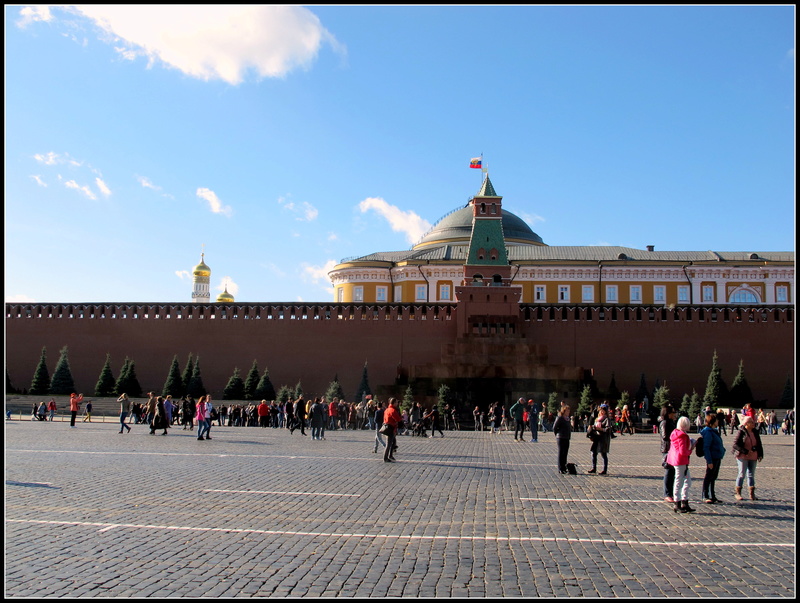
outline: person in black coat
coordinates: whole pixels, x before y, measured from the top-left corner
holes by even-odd
[[[674,408],[670,406],[665,406],[661,408],[658,430],[661,440],[662,466],[665,469],[663,482],[664,486],[664,500],[667,502],[674,502],[673,495],[673,491],[675,476],[675,468],[665,462],[670,446],[670,437],[671,433],[676,427],[676,412]]]
[[[564,405],[560,410],[552,428],[555,435],[558,448],[558,469],[561,474],[567,474],[567,462],[570,439],[572,429],[570,419],[570,406]]]

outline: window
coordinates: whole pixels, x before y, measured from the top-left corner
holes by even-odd
[[[559,297],[558,298],[560,302],[569,302],[569,286],[564,286],[562,285],[558,287],[558,293]]]
[[[683,303],[688,303],[689,301],[690,290],[689,286],[678,286],[678,302]]]
[[[615,285],[606,285],[606,301],[609,302],[614,303],[618,302],[618,287]]]
[[[714,286],[708,285],[702,286],[702,294],[704,302],[714,302]]]
[[[362,302],[364,301],[363,294],[363,286],[357,286],[353,288],[353,301],[356,302]]]
[[[397,303],[402,302],[402,285],[396,285],[394,288],[394,302]]]
[[[534,286],[534,302],[542,302],[546,301],[546,290],[545,286],[541,285]]]
[[[730,298],[730,303],[736,303],[755,304],[759,303],[759,301],[755,294],[752,291],[744,289],[739,289],[732,294]]]
[[[439,286],[439,299],[443,301],[449,301],[451,298],[451,286],[448,284],[444,284]]]
[[[594,302],[594,286],[582,286],[582,302]]]
[[[427,287],[424,285],[417,285],[416,290],[415,301],[427,301]]]
[[[776,287],[776,302],[788,302],[788,287],[784,285],[780,285]]]
[[[666,292],[664,286],[654,286],[654,301],[662,303],[666,301]]]
[[[376,289],[376,302],[386,302],[388,298],[388,288],[385,286],[377,286]]]
[[[630,303],[641,303],[642,299],[642,290],[640,285],[635,285],[630,287]]]
[[[343,287],[339,287],[338,289],[337,287],[337,302],[342,304],[344,296],[344,291]]]

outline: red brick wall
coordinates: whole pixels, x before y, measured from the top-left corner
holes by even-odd
[[[189,353],[199,357],[204,386],[218,398],[236,366],[244,378],[256,358],[261,371],[268,367],[274,386],[302,384],[307,395],[322,394],[336,375],[350,399],[359,385],[365,360],[372,390],[394,383],[399,367],[441,363],[443,346],[459,337],[457,307],[445,305],[399,306],[352,306],[348,304],[259,304],[236,306],[178,304],[34,305],[6,304],[6,368],[13,384],[20,389],[29,387],[42,347],[46,345],[51,376],[61,348],[69,346],[69,359],[77,390],[92,393],[108,351],[112,357],[112,369],[116,377],[126,355],[134,359],[141,387],[161,391],[173,357],[177,353],[182,371]],[[674,400],[694,389],[703,395],[715,348],[724,379],[730,388],[740,360],[744,361],[745,374],[755,397],[776,404],[789,374],[794,378],[794,327],[791,307],[759,309],[751,315],[747,310],[719,309],[682,309],[676,312],[648,308],[630,310],[626,321],[621,307],[614,321],[607,307],[601,321],[599,307],[565,309],[545,307],[522,306],[518,320],[519,331],[529,342],[547,346],[548,363],[593,370],[600,390],[606,389],[614,371],[618,389],[636,393],[642,372],[651,390],[657,379],[668,386]],[[120,318],[124,308],[129,317]]]

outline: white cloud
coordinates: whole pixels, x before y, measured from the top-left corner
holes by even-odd
[[[39,175],[31,175],[31,177],[38,185],[42,187],[46,187],[48,186]]]
[[[88,186],[81,186],[74,180],[70,180],[64,183],[67,188],[76,190],[84,194],[88,198],[92,200],[96,200],[97,198],[95,194],[91,190]]]
[[[220,293],[227,289],[228,293],[230,293],[235,298],[239,291],[239,286],[228,275],[222,278],[220,284],[216,288]]]
[[[35,303],[36,300],[26,295],[22,294],[17,294],[13,295],[10,295],[5,298],[6,303]]]
[[[103,195],[107,197],[111,195],[111,190],[101,178],[97,177],[96,179],[96,184],[98,188]]]
[[[148,178],[140,176],[136,176],[137,181],[139,182],[142,187],[150,189],[159,192],[162,190],[160,186],[153,184]]]
[[[328,260],[323,266],[316,266],[305,263],[301,264],[303,278],[307,282],[317,284],[321,281],[329,286],[331,282],[328,273],[339,263],[334,260]]]
[[[46,165],[55,165],[61,162],[59,155],[53,152],[49,152],[44,154],[37,154],[33,156],[37,161]]]
[[[48,22],[52,20],[52,15],[48,6],[26,6],[20,10],[21,18],[16,23],[19,28],[24,28],[32,23],[41,21]]]
[[[254,72],[258,79],[266,77],[282,77],[295,68],[308,68],[325,42],[339,52],[344,50],[311,11],[298,6],[256,5],[84,5],[72,9],[89,18],[102,29],[121,57],[131,60],[137,57],[146,57],[149,67],[159,61],[192,77],[208,81],[218,79],[233,85],[241,83],[249,72]]]
[[[207,201],[212,212],[215,213],[222,214],[229,217],[232,213],[232,208],[222,203],[214,192],[207,188],[198,188],[196,192],[197,196]]]
[[[279,197],[278,202],[284,209],[296,215],[296,220],[310,222],[314,220],[318,217],[319,213],[318,209],[314,207],[311,203],[305,202],[298,204],[287,199],[292,195],[288,195],[287,197]]]
[[[188,271],[184,270],[176,270],[175,273],[178,277],[179,279],[184,280],[189,280],[192,278],[192,274]]]
[[[412,211],[404,211],[395,206],[389,204],[384,199],[371,197],[364,200],[358,206],[362,213],[373,210],[387,220],[394,231],[404,233],[407,240],[411,243],[415,243],[431,228],[431,224]]]

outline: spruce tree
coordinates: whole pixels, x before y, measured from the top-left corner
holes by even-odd
[[[702,409],[703,405],[703,400],[697,392],[693,390],[689,406],[688,415],[692,420],[699,414]]]
[[[680,408],[678,409],[680,416],[690,416],[691,398],[688,394],[684,394],[682,398],[682,402]]]
[[[9,394],[15,394],[19,393],[13,385],[11,381],[10,376],[8,372],[8,369],[6,367],[6,393]]]
[[[406,389],[401,405],[401,410],[410,413],[414,405],[414,398],[413,389],[411,384],[409,384]]]
[[[193,356],[190,352],[188,356],[187,362],[182,373],[181,378],[183,390],[181,394],[182,396],[187,394],[189,390],[189,386],[194,368]]]
[[[330,402],[337,398],[340,400],[345,400],[345,395],[342,387],[338,380],[334,379],[329,385],[325,395],[326,400]]]
[[[201,374],[199,360],[199,356],[196,357],[192,373],[187,390],[188,394],[196,399],[207,394],[203,384]]]
[[[254,399],[272,401],[277,399],[277,395],[274,387],[270,379],[268,369],[265,370],[260,379],[254,393]]]
[[[115,384],[114,392],[118,397],[124,393],[128,393],[128,384],[129,382],[128,377],[130,366],[130,358],[126,357],[121,368]]]
[[[293,390],[293,398],[296,400],[300,398],[303,394],[303,390],[302,385],[300,379]]]
[[[732,384],[729,394],[729,403],[738,406],[743,406],[744,404],[754,402],[752,392],[744,375],[743,360],[740,360],[737,374]]]
[[[669,394],[669,390],[666,385],[658,387],[655,391],[653,397],[652,408],[654,412],[650,413],[657,416],[660,412],[661,408],[665,406],[671,406],[671,403]]]
[[[357,390],[355,402],[358,403],[362,401],[366,395],[371,395],[371,390],[369,385],[367,364],[366,360],[363,368],[361,381]]]
[[[75,393],[75,386],[68,359],[68,347],[64,346],[60,351],[60,356],[55,368],[50,385],[50,393],[56,395],[67,395]]]
[[[162,389],[162,397],[171,396],[176,400],[183,396],[184,392],[182,377],[179,365],[178,356],[174,355],[165,383]]]
[[[547,408],[549,414],[555,415],[560,411],[559,397],[557,392],[551,392],[548,397]]]
[[[703,401],[706,406],[716,407],[725,401],[725,395],[727,391],[721,376],[721,370],[718,365],[718,358],[716,350],[714,350],[712,361],[712,366],[708,378],[705,393],[703,397]]]
[[[790,409],[794,408],[795,404],[791,374],[787,374],[787,379],[782,392],[779,402],[779,408],[784,409]]]
[[[223,391],[223,400],[241,400],[244,398],[245,388],[245,384],[241,377],[238,367],[235,367],[234,371]]]
[[[643,402],[646,397],[647,397],[649,401],[649,393],[646,385],[644,372],[643,374],[642,372],[639,387],[634,397],[637,402]]]
[[[126,374],[126,392],[129,397],[141,397],[142,393],[142,389],[137,377],[135,369],[135,363],[131,358]]]
[[[619,401],[621,393],[616,384],[615,379],[615,375],[613,371],[612,373],[611,380],[606,394],[606,398],[610,404],[615,404]]]
[[[259,383],[259,371],[257,363],[257,360],[254,359],[252,366],[244,382],[244,400],[263,399],[268,399],[266,398],[256,398],[256,393]],[[267,400],[271,400],[274,398],[270,398]]]
[[[46,348],[43,347],[38,365],[37,365],[29,391],[29,395],[35,395],[39,396],[48,394],[50,390],[50,378],[46,363]]]
[[[590,384],[585,384],[582,390],[579,402],[576,412],[577,417],[581,418],[585,415],[588,415],[592,409],[592,394]]]
[[[279,404],[284,404],[289,401],[293,394],[293,390],[287,386],[285,384],[279,388],[276,399]]]
[[[445,405],[450,404],[451,400],[451,395],[450,388],[446,384],[442,384],[438,389],[437,394],[437,405],[440,413],[443,414],[445,411]]]
[[[107,353],[105,362],[95,386],[94,395],[100,397],[110,397],[114,395],[116,380],[114,379],[110,364],[110,354]]]

